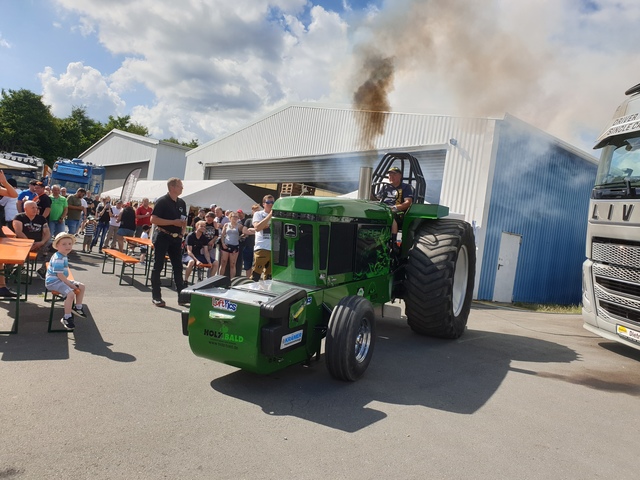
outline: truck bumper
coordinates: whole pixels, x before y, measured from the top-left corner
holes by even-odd
[[[582,315],[584,322],[583,327],[587,330],[605,339],[621,343],[635,349],[640,350],[640,328],[626,321],[608,316],[606,318],[598,315],[597,304],[595,297],[592,268],[594,263],[590,260],[586,260],[583,264],[583,274]]]

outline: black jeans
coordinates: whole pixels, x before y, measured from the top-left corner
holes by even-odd
[[[151,274],[152,296],[153,299],[161,299],[161,273],[165,264],[165,255],[168,255],[172,266],[174,279],[178,293],[184,288],[183,280],[182,249],[182,236],[175,238],[168,234],[159,231],[154,246],[154,266]]]

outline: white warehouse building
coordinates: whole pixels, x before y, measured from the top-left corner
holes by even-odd
[[[78,156],[84,161],[106,167],[104,191],[121,187],[129,173],[136,168],[141,168],[140,180],[165,180],[172,177],[180,177],[184,175],[186,159],[185,154],[190,148],[170,142],[163,141],[114,129]]]
[[[509,115],[502,119],[457,117],[421,114],[369,112],[307,104],[289,104],[238,130],[186,152],[185,180],[227,179],[237,184],[298,182],[343,193],[356,189],[361,165],[374,167],[385,153],[393,151],[409,152],[419,159],[427,184],[426,201],[445,205],[475,226],[477,255],[475,298],[495,301],[570,304],[579,304],[589,197],[595,176],[597,162],[595,158]],[[373,117],[383,120],[384,132],[372,139],[371,148],[363,149],[362,135],[371,137]]]

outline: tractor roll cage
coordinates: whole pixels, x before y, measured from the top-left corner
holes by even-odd
[[[411,185],[414,190],[414,196],[413,203],[424,203],[426,188],[426,183],[421,168],[417,159],[409,153],[388,153],[382,158],[372,176],[372,194],[376,196],[387,178],[387,174],[389,169],[394,166],[399,166],[403,174],[402,181]],[[408,175],[405,167],[405,162],[408,166]]]

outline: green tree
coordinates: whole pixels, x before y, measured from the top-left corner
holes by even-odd
[[[46,106],[42,101],[42,96],[25,89],[7,91],[3,89],[0,94],[0,149],[8,151],[19,151],[44,158],[50,166],[56,157],[58,137],[55,119],[50,110],[50,106]]]
[[[197,139],[193,139],[189,142],[181,142],[173,136],[168,138],[163,140],[163,141],[173,143],[191,148],[195,148],[199,146],[198,140]]]
[[[105,127],[100,123],[88,117],[85,107],[78,107],[74,106],[70,116],[64,119],[57,119],[57,126],[59,135],[58,148],[58,156],[66,158],[72,158],[76,157],[95,143],[105,134]]]
[[[189,142],[182,142],[182,146],[183,145],[190,148],[196,148],[199,146],[199,142],[198,139],[193,139]]]
[[[119,116],[115,118],[113,116],[109,116],[109,120],[105,126],[106,133],[110,132],[114,128],[131,133],[143,136],[149,136],[148,128],[138,123],[132,122],[129,115],[127,116],[121,117]]]

